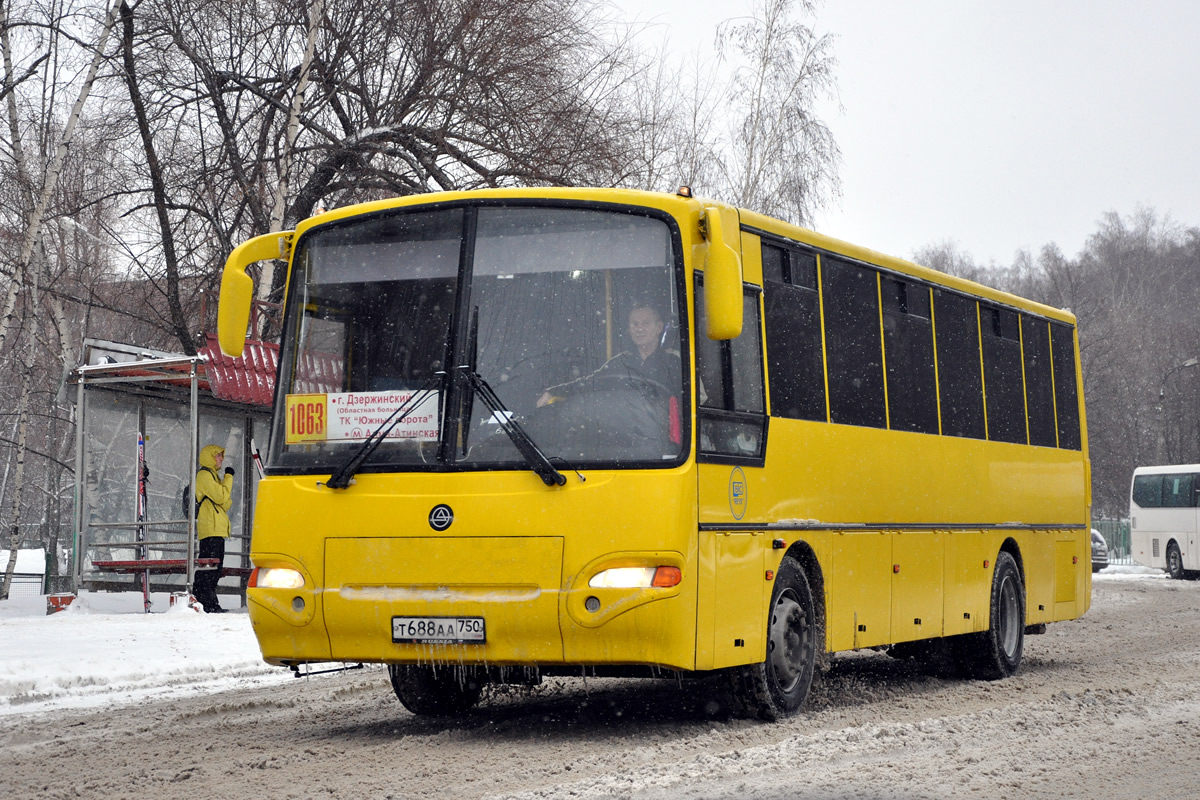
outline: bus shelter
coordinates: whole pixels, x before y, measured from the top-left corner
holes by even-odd
[[[276,345],[252,341],[236,360],[221,354],[214,336],[208,336],[196,356],[161,353],[98,340],[86,340],[84,362],[71,376],[77,388],[76,457],[74,492],[72,590],[141,591],[146,610],[150,610],[152,592],[190,593],[197,569],[221,569],[218,593],[243,595],[249,571],[250,531],[261,463],[257,449],[265,446],[278,352]],[[194,483],[199,450],[210,443],[226,448],[225,465],[235,469],[234,498],[229,514],[232,528],[223,563],[197,558]]]

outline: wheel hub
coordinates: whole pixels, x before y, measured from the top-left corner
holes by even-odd
[[[789,594],[782,594],[778,600],[772,612],[769,641],[768,646],[770,662],[781,689],[787,692],[793,690],[800,680],[803,673],[804,664],[806,624],[802,606]]]
[[[1015,656],[1019,639],[1021,621],[1019,619],[1020,612],[1016,586],[1010,575],[1006,576],[1001,586],[998,623],[999,631],[999,642],[1007,658],[1011,659]]]

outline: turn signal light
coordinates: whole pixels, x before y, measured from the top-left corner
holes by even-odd
[[[655,571],[652,586],[660,588],[670,588],[679,585],[682,579],[681,569],[673,566],[659,566]]]

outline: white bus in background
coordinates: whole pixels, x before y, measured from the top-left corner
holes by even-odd
[[[1186,465],[1147,466],[1136,468],[1133,477],[1130,502],[1131,548],[1134,561],[1147,566],[1165,569],[1172,578],[1183,578],[1187,572],[1200,571],[1200,543],[1198,533],[1200,478],[1200,464]]]

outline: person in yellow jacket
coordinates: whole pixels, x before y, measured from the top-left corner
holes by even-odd
[[[194,595],[206,613],[225,613],[218,601],[216,590],[224,557],[226,540],[230,536],[231,524],[228,513],[232,505],[232,492],[234,480],[234,469],[227,467],[222,471],[225,450],[217,445],[207,445],[201,449],[198,459],[200,469],[196,472],[195,487],[195,496],[198,507],[196,515],[196,527],[199,540],[198,559],[218,559],[216,568],[197,568],[193,587]]]

